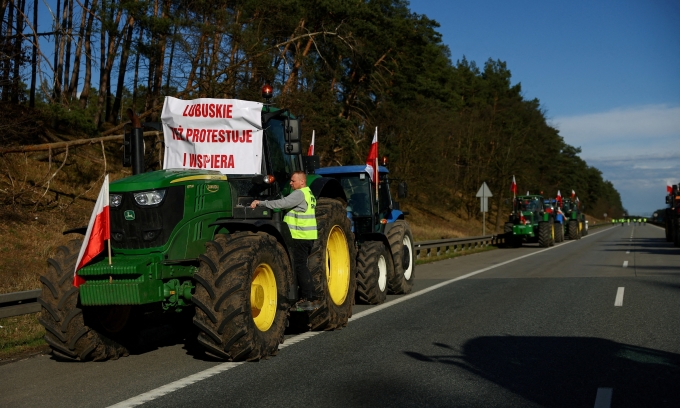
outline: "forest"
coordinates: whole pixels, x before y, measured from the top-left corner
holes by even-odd
[[[476,192],[484,181],[494,194],[490,220],[501,226],[509,209],[510,186],[514,175],[520,193],[528,191],[554,197],[559,189],[564,197],[574,189],[586,213],[618,216],[624,211],[619,194],[598,170],[579,158],[580,148],[566,144],[557,129],[551,126],[539,99],[525,100],[521,85],[505,62],[491,58],[480,64],[457,55],[443,43],[436,20],[412,12],[406,0],[151,0],[52,0],[46,1],[0,0],[0,129],[0,142],[3,147],[120,134],[128,106],[148,121],[158,119],[165,95],[188,99],[211,97],[261,101],[260,89],[266,81],[274,87],[274,103],[303,116],[303,141],[309,145],[313,129],[316,135],[315,151],[323,165],[363,164],[377,126],[381,154],[389,157],[391,176],[409,182],[409,200],[456,213],[465,220],[481,216]]]

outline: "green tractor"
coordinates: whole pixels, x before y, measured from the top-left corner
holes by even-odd
[[[522,196],[517,196],[513,201],[513,210],[504,226],[504,230],[506,245],[514,247],[518,247],[525,243],[538,243],[540,247],[546,247],[553,246],[555,242],[555,223],[553,214],[544,208],[544,198],[540,195],[526,195]]]
[[[299,169],[310,173],[318,163],[318,157],[301,155],[300,120],[284,109],[275,109],[266,104],[261,106],[261,152],[261,171],[256,174],[224,174],[219,171],[202,169],[169,169],[145,172],[142,125],[130,111],[133,128],[125,133],[124,164],[132,164],[133,175],[110,183],[110,205],[111,255],[102,254],[77,271],[79,286],[74,280],[75,265],[83,239],[74,239],[58,249],[56,256],[48,260],[47,273],[41,277],[42,293],[38,300],[42,307],[40,321],[46,330],[45,339],[56,357],[74,360],[105,360],[127,355],[138,345],[141,330],[159,322],[187,320],[194,322],[185,326],[205,351],[227,361],[260,360],[276,354],[292,313],[303,319],[311,330],[330,330],[345,327],[352,312],[356,283],[354,235],[345,211],[347,203],[343,187],[334,179],[308,174],[307,182],[317,200],[316,214],[318,234],[308,262],[315,284],[325,296],[322,307],[312,312],[291,312],[291,307],[298,299],[298,288],[293,266],[292,237],[281,211],[248,206],[253,200],[277,199],[290,193],[289,176]],[[85,227],[64,232],[85,234]]]
[[[352,221],[352,227],[358,247],[357,262],[357,286],[356,297],[359,302],[370,304],[379,304],[385,302],[387,293],[404,294],[411,292],[415,276],[415,256],[413,236],[408,222],[404,220],[405,215],[399,208],[399,203],[393,200],[389,188],[389,173],[386,167],[380,166],[377,196],[375,186],[371,181],[365,165],[348,165],[323,168],[316,170],[316,174],[337,179],[343,187],[348,200],[347,215]],[[398,198],[406,197],[406,183],[400,182],[398,192]]]
[[[580,203],[576,200],[568,198],[563,199],[563,200],[561,209],[565,216],[566,221],[565,224],[565,235],[568,239],[575,240],[580,239],[588,233],[588,228],[585,216],[580,210]]]
[[[667,242],[673,242],[675,246],[680,246],[680,194],[679,187],[677,184],[672,186],[671,191],[666,197],[666,203],[668,206],[664,211],[664,221],[665,237]]]

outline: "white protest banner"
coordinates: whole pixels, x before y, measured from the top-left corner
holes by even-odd
[[[231,99],[218,99],[206,98],[191,100],[183,100],[166,96],[161,117],[164,133],[165,148],[164,169],[177,168],[217,170],[225,174],[261,174],[263,133],[261,122],[262,103]]]

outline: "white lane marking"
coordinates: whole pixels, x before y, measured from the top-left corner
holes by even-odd
[[[623,303],[624,289],[624,287],[619,287],[616,295],[615,302],[614,306],[620,307]]]
[[[595,401],[594,408],[611,408],[611,402],[613,390],[612,388],[598,388]]]
[[[184,378],[131,398],[110,406],[108,408],[121,408],[134,407],[145,403],[202,380],[238,366],[244,364],[244,362],[226,362]],[[356,314],[349,319],[350,322],[395,305],[414,298],[455,282],[499,267],[510,263],[519,260],[572,243],[577,241],[571,240],[552,247],[525,255],[485,268],[464,275],[438,284],[391,301]],[[280,345],[279,349],[284,348],[325,332],[308,332],[293,337],[286,340],[286,342]],[[609,229],[606,229],[582,238],[584,239],[596,235]]]
[[[629,254],[630,252],[631,251],[627,251],[626,254]]]
[[[627,268],[628,266],[628,261],[624,261],[623,264],[623,268]]]

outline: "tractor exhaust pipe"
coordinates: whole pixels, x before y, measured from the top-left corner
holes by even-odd
[[[124,147],[124,155],[123,162],[124,166],[132,166],[132,170],[133,176],[145,172],[144,155],[144,147],[143,130],[138,116],[131,109],[127,109],[127,114],[131,122],[132,126],[131,132],[125,134]]]

